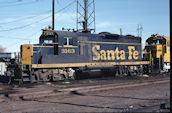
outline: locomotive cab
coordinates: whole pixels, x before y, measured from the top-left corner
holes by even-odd
[[[145,52],[143,56],[144,57],[144,61],[145,60],[151,61],[150,62],[152,68],[152,72],[154,73],[158,73],[163,71],[167,71],[166,72],[170,69],[169,63],[170,65],[170,39],[167,37],[157,35],[159,34],[154,34],[156,35],[153,35],[149,38],[146,40],[146,45],[144,50]]]
[[[27,44],[21,45],[21,64],[22,70],[23,74],[22,72],[23,77],[24,77],[28,78],[26,77],[30,76],[30,74],[32,70],[32,65],[35,64],[42,64],[42,61],[45,56],[50,55],[58,55],[58,36],[54,31],[50,30],[43,30],[43,32],[39,39],[39,44]]]
[[[39,42],[40,44],[49,43],[57,43],[58,41],[58,37],[56,33],[54,31],[50,30],[43,30],[43,32],[41,36],[40,37]]]
[[[49,46],[53,46],[54,50],[54,55],[58,55],[58,36],[54,31],[50,30],[43,30],[43,32],[41,36],[40,35],[39,43],[40,45]]]

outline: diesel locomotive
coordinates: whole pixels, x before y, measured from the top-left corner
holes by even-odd
[[[82,32],[60,31],[47,30],[43,30],[43,32],[39,40],[39,44],[25,44],[21,46],[21,59],[22,77],[27,78],[34,81],[44,81],[64,79],[77,79],[80,74],[84,70],[98,69],[107,70],[109,69],[114,70],[115,75],[119,74],[127,75],[140,74],[144,71],[148,70],[150,61],[142,61],[142,49],[141,38],[130,35],[123,36],[125,35],[112,34],[107,32],[103,32],[98,34],[92,34],[88,32],[86,33]]]
[[[83,71],[86,71],[98,69],[103,72],[107,72],[112,71],[114,76],[141,75],[144,73],[156,73],[167,72],[170,68],[170,39],[164,36],[160,36],[157,34],[153,35],[146,40],[147,45],[146,45],[142,54],[142,46],[141,37],[130,35],[124,35],[114,34],[107,32],[102,32],[98,34],[91,33],[91,30],[96,30],[94,29],[88,28],[92,22],[89,25],[88,6],[90,6],[87,0],[84,0],[84,13],[79,16],[83,17],[82,21],[77,20],[77,24],[81,25],[84,28],[71,31],[69,30],[54,30],[54,0],[53,0],[52,29],[44,29],[39,39],[39,44],[27,44],[21,45],[20,56],[17,61],[17,59],[8,58],[10,59],[4,62],[4,57],[0,63],[0,76],[9,76],[9,79],[14,78],[15,80],[19,80],[23,81],[28,80],[32,82],[35,81],[54,81],[68,79],[77,79],[81,76]],[[78,1],[77,0],[77,5],[81,6]],[[94,0],[90,3],[94,4]],[[78,11],[76,15],[80,14]],[[95,13],[94,9],[92,12]]]
[[[153,35],[146,40],[146,45],[142,54],[142,48],[141,37],[137,37],[132,35],[123,35],[113,34],[106,32],[102,32],[98,34],[93,34],[89,32],[79,32],[47,30],[43,30],[43,31],[39,39],[39,44],[27,44],[21,45],[21,50],[20,55],[16,55],[19,57],[9,57],[9,54],[1,54],[0,59],[0,77],[8,77],[10,83],[11,80],[28,81],[34,82],[35,81],[54,81],[68,79],[77,79],[81,76],[83,71],[86,71],[98,69],[104,72],[113,72],[114,76],[142,75],[144,73],[157,73],[168,72],[170,68],[170,39],[164,36],[160,36],[157,34]]]
[[[150,37],[146,40],[146,45],[144,50],[143,59],[150,62],[149,65],[150,63],[151,68],[151,72],[154,73],[168,72],[170,69],[170,38],[165,36],[159,36],[158,32],[157,34],[155,34]]]

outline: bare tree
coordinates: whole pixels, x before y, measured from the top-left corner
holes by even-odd
[[[5,52],[5,48],[3,48],[0,44],[0,52]]]

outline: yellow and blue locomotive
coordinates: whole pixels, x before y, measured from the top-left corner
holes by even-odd
[[[170,68],[170,38],[165,36],[159,36],[158,32],[157,34],[154,34],[146,40],[146,45],[145,47],[143,56],[144,60],[146,60],[150,62],[151,70],[152,74],[153,73],[168,72]]]
[[[50,80],[69,79],[76,79],[80,73],[84,70],[99,69],[110,69],[114,70],[116,76],[118,74],[128,75],[137,74],[143,73],[144,67],[149,65],[149,61],[142,61],[142,55],[141,38],[130,35],[125,35],[112,34],[107,32],[103,32],[98,34],[92,34],[88,32],[82,32],[60,31],[48,30],[44,30],[39,40],[39,44],[26,44],[21,46],[21,57],[22,77],[28,78],[31,80],[41,81],[40,80],[46,81]]]
[[[91,31],[95,31],[95,11],[93,10],[91,14],[89,14],[88,7],[92,4],[94,8],[94,1],[89,4],[87,0],[84,0],[84,7],[77,1],[77,9],[80,7],[85,10],[82,15],[78,9],[77,12],[77,31],[66,31],[62,30],[60,31],[54,30],[54,0],[53,0],[52,19],[52,29],[44,30],[43,31],[39,39],[39,44],[27,44],[21,45],[21,49],[20,53],[21,58],[14,59],[9,57],[8,60],[4,60],[4,56],[0,58],[0,76],[9,76],[13,75],[15,79],[23,80],[27,79],[30,81],[47,81],[52,80],[54,81],[63,79],[76,79],[81,76],[83,71],[98,69],[102,71],[113,71],[113,75],[140,75],[144,73],[154,73],[167,72],[170,68],[170,39],[164,36],[160,36],[157,34],[152,36],[146,40],[147,45],[146,45],[144,50],[144,54],[142,54],[142,48],[141,37],[137,37],[132,35],[122,35],[114,34],[106,32],[102,32],[98,34],[91,33]],[[94,27],[92,29],[91,25],[92,23]]]

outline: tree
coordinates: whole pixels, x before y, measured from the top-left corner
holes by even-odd
[[[0,52],[5,52],[5,48],[3,48],[0,44]]]

